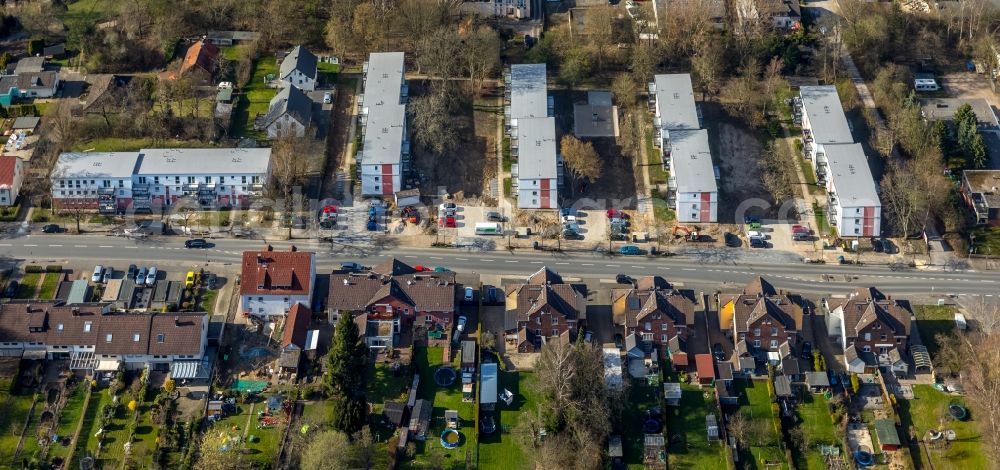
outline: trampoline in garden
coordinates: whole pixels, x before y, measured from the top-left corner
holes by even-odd
[[[450,367],[441,367],[435,371],[434,376],[434,380],[437,385],[441,387],[447,387],[453,385],[456,379],[457,375],[454,369]]]
[[[233,384],[232,389],[241,392],[254,392],[258,393],[262,391],[267,388],[268,383],[264,381],[236,380]]]
[[[961,421],[965,419],[968,413],[965,407],[958,404],[950,404],[948,408],[949,409],[949,413],[953,419]]]
[[[449,449],[453,449],[458,447],[461,443],[461,437],[460,433],[456,430],[452,429],[446,429],[441,433],[441,437],[440,439],[442,447]]]

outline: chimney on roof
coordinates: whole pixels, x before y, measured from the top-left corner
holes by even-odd
[[[26,313],[31,313],[32,311],[32,307],[30,303],[26,305],[25,310],[26,308]]]
[[[273,251],[273,246],[269,244],[266,247],[266,251],[270,252]]]
[[[291,245],[290,250],[292,252],[297,252],[297,247],[295,245]]]
[[[348,279],[346,278],[344,279],[343,280],[343,285],[347,286],[351,284],[350,283]]]
[[[264,255],[258,254],[257,257],[257,263],[260,264],[265,264],[265,260],[263,256]]]
[[[72,315],[75,317],[75,316],[79,316],[80,312],[80,309],[77,307],[73,307],[71,310]]]
[[[175,327],[179,327],[180,325],[179,316],[175,316],[174,319],[174,323]]]

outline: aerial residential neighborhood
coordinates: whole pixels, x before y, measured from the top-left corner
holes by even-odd
[[[1000,377],[1000,81],[1000,2],[991,1],[713,0],[374,2],[263,0],[22,0],[0,4],[0,412],[0,469],[732,469],[737,470],[1000,469]]]

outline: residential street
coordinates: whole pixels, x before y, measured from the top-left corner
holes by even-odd
[[[1000,274],[994,272],[905,270],[896,272],[884,265],[851,266],[752,262],[719,253],[688,254],[665,258],[651,258],[643,256],[608,256],[602,253],[554,253],[529,250],[487,252],[447,249],[380,246],[369,244],[340,245],[305,240],[294,243],[299,249],[319,252],[317,267],[321,272],[330,270],[344,261],[358,261],[369,266],[394,255],[409,263],[445,267],[461,273],[517,275],[530,273],[542,265],[549,265],[566,276],[612,278],[620,271],[632,275],[659,274],[684,287],[713,292],[721,287],[741,286],[755,276],[763,275],[784,288],[797,293],[819,295],[844,294],[853,287],[876,285],[886,293],[897,295],[957,296],[981,295],[994,299],[1000,289]],[[109,236],[28,235],[0,242],[0,256],[46,263],[67,260],[98,260],[105,263],[202,261],[221,270],[237,268],[244,250],[260,248],[263,242],[258,240],[212,240],[213,247],[201,250],[184,248],[182,237],[140,241]],[[279,251],[293,244],[285,241],[272,243]]]

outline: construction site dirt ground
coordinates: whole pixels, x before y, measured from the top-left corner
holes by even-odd
[[[720,173],[718,219],[719,223],[726,224],[742,223],[742,215],[736,212],[761,216],[772,216],[778,212],[773,199],[762,184],[760,158],[764,148],[760,140],[743,122],[727,114],[719,102],[700,102],[704,125],[709,131],[709,143]]]
[[[463,82],[459,86],[462,91],[457,112],[451,116],[453,126],[452,131],[460,140],[450,155],[435,155],[416,142],[416,136],[411,137],[411,153],[413,157],[413,166],[420,178],[418,184],[422,196],[439,196],[441,188],[459,202],[482,199],[492,200],[497,191],[496,182],[497,167],[496,144],[499,114],[502,110],[499,91],[494,88],[485,88],[480,96],[474,99],[468,84]],[[414,102],[431,92],[428,81],[410,80],[409,108],[413,108]]]

